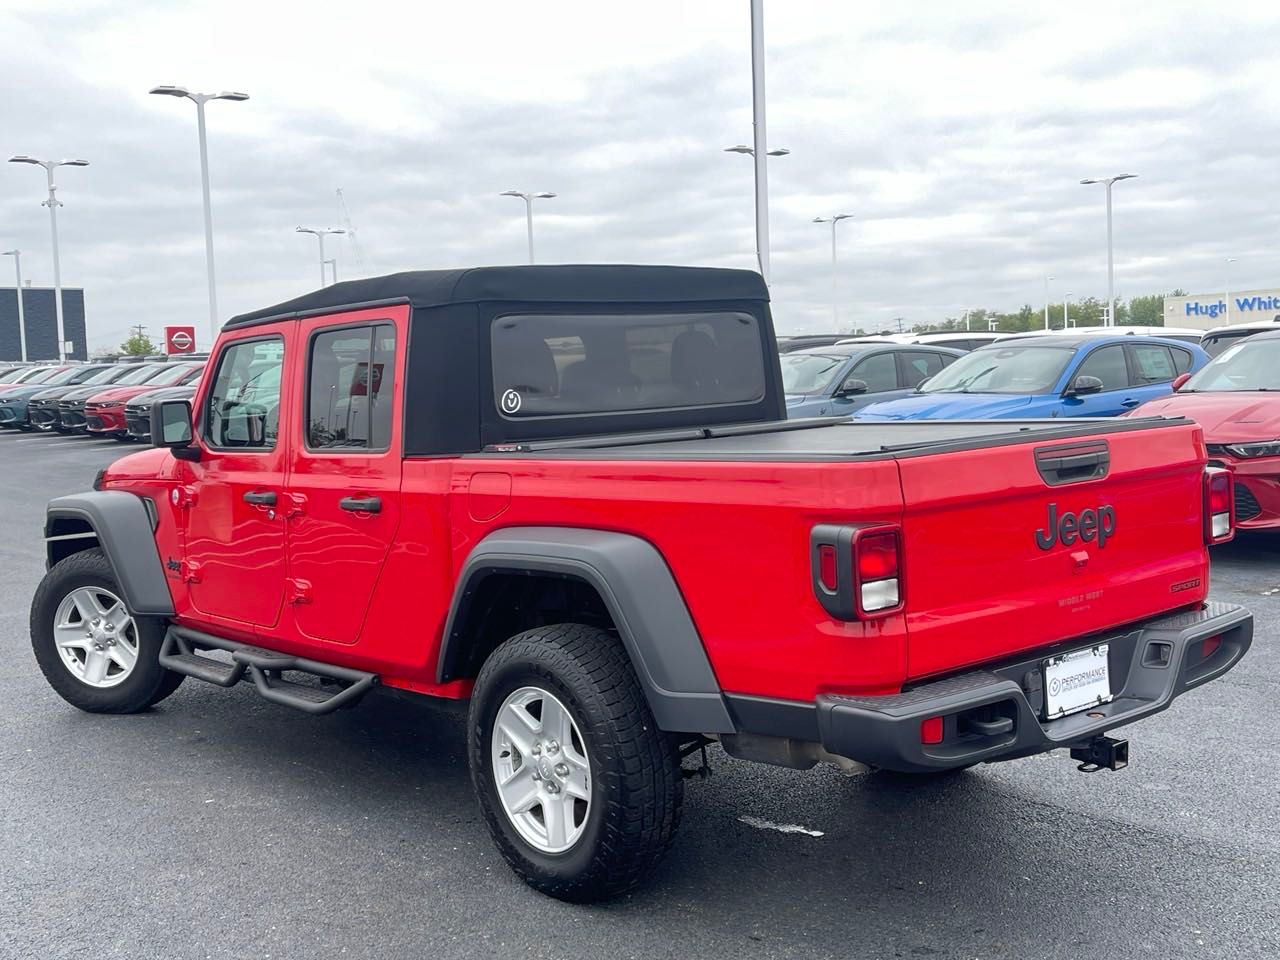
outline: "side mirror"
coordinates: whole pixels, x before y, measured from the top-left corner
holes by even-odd
[[[1103,383],[1099,378],[1087,375],[1082,375],[1075,378],[1067,392],[1067,396],[1082,396],[1096,394],[1102,391]]]
[[[869,386],[864,380],[851,378],[846,380],[837,391],[835,397],[847,397],[869,393]]]
[[[178,459],[195,460],[199,458],[199,448],[193,445],[193,429],[191,407],[186,400],[161,400],[153,405],[151,413],[151,434],[153,446],[170,449]]]
[[[1177,392],[1183,386],[1188,382],[1191,377],[1191,373],[1182,373],[1173,380],[1171,385],[1173,392]]]

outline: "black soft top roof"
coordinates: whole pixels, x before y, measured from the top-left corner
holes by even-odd
[[[276,305],[234,317],[224,326],[235,328],[275,319],[378,303],[407,302],[416,307],[487,301],[574,303],[656,303],[737,300],[768,300],[768,292],[759,274],[746,270],[677,266],[619,265],[519,265],[402,272],[385,276],[341,282]]]

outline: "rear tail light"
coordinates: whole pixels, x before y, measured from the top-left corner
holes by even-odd
[[[862,525],[819,525],[811,533],[812,566],[815,594],[822,605],[833,617],[843,620],[870,619],[887,616],[899,611],[903,607],[902,548],[901,529],[895,524]]]
[[[1204,534],[1207,543],[1214,544],[1225,542],[1232,538],[1235,525],[1234,498],[1234,480],[1231,471],[1221,468],[1210,467],[1205,470],[1204,479]]]

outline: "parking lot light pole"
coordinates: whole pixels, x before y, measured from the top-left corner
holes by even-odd
[[[1108,298],[1105,319],[1107,326],[1114,326],[1114,281],[1113,258],[1112,201],[1112,186],[1117,181],[1135,178],[1136,174],[1121,174],[1109,178],[1091,179],[1081,179],[1080,184],[1087,185],[1102,183],[1105,187],[1107,239]]]
[[[320,280],[322,288],[327,285],[327,278],[326,261],[324,249],[324,239],[326,235],[338,235],[347,233],[343,228],[331,228],[317,229],[298,226],[295,232],[315,235],[319,242]]]
[[[509,196],[523,199],[526,205],[528,264],[535,263],[533,223],[533,199],[553,199],[558,195],[553,192],[541,192],[537,193],[508,190],[498,194],[502,196]]]
[[[854,217],[849,214],[837,214],[830,217],[815,217],[812,222],[817,223],[829,223],[831,227],[832,298],[833,324],[832,333],[839,332],[839,289],[836,227],[839,222]]]
[[[1046,274],[1045,281],[1045,295],[1044,318],[1044,328],[1046,331],[1050,330],[1049,303],[1049,287],[1050,281],[1056,279],[1052,276]]]
[[[58,339],[57,352],[59,361],[66,361],[65,333],[56,216],[57,207],[63,205],[56,199],[56,187],[53,177],[54,168],[61,166],[88,166],[88,161],[77,159],[65,159],[57,161],[43,161],[26,155],[17,155],[10,158],[9,162],[42,166],[47,172],[48,199],[41,203],[49,208],[51,229],[55,299],[56,332]]]
[[[324,261],[331,269],[332,273],[332,283],[336,284],[338,282],[337,265],[336,257],[334,258],[330,258]]]
[[[1230,264],[1236,262],[1237,258],[1231,257],[1227,257],[1224,261],[1224,272],[1225,276],[1224,289],[1224,297],[1226,305],[1225,323],[1230,326],[1231,320],[1231,298],[1230,289],[1231,285],[1230,278]]]
[[[1071,322],[1069,318],[1069,300],[1072,295],[1071,291],[1064,293],[1063,308],[1063,329],[1066,330],[1071,326]]]
[[[246,101],[249,97],[244,92],[224,91],[215,94],[193,93],[182,87],[170,85],[161,85],[150,89],[149,94],[171,96],[190,99],[196,104],[199,148],[201,169],[209,312],[212,342],[216,341],[219,331],[217,311],[210,187],[205,116],[205,104],[211,100]]]
[[[20,348],[20,360],[25,363],[28,359],[27,350],[24,311],[22,280],[20,264],[21,251],[17,249],[4,251],[2,255],[14,257],[16,280],[17,308]]]

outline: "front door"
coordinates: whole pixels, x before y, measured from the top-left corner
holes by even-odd
[[[201,453],[200,460],[185,464],[193,502],[186,517],[183,577],[188,580],[191,603],[201,614],[239,626],[273,628],[279,620],[285,589],[286,563],[283,500],[288,462],[286,434],[279,428],[292,415],[280,388],[285,364],[290,356],[296,321],[252,328],[243,339],[226,341],[211,367],[210,386],[202,392],[195,421]]]
[[[359,311],[302,321],[298,335],[306,367],[299,435],[293,442],[288,496],[290,500],[288,598],[297,632],[307,639],[349,644],[356,642],[399,522],[402,449],[398,411],[401,401],[408,307]]]

